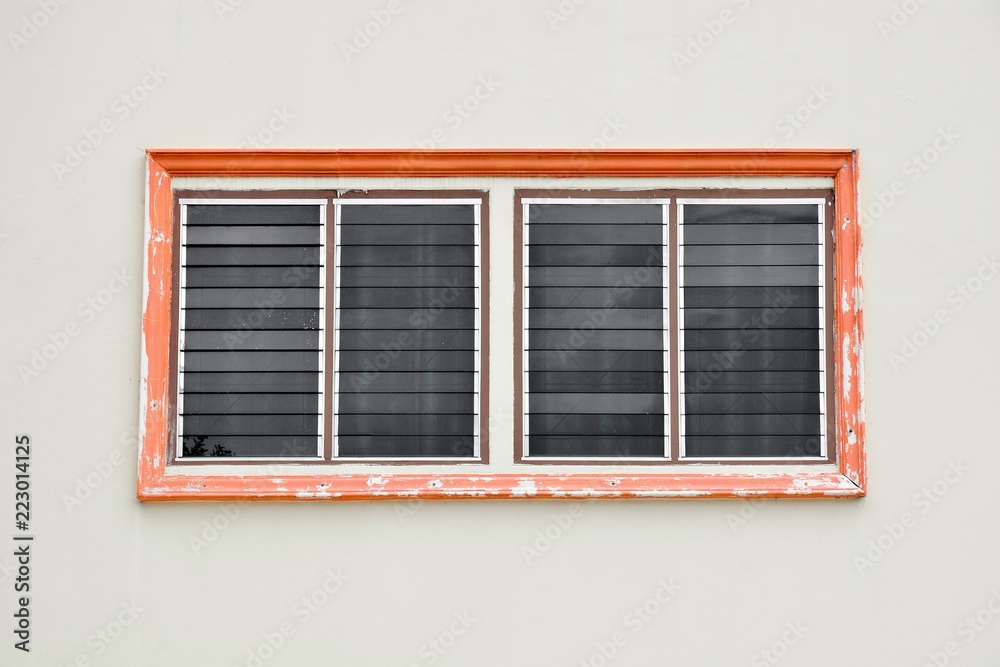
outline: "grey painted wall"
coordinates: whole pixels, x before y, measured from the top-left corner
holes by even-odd
[[[994,191],[1000,9],[992,2],[724,0],[707,3],[562,1],[489,3],[381,1],[323,3],[204,0],[163,4],[13,0],[0,9],[3,159],[0,163],[0,244],[2,335],[0,493],[9,522],[0,551],[0,663],[18,665],[581,665],[870,665],[983,664],[1000,653],[997,499],[990,477],[1000,461],[995,425],[1000,228],[984,195]],[[139,357],[144,147],[232,147],[241,145],[283,147],[829,147],[861,148],[865,223],[866,384],[871,495],[859,501],[484,502],[140,505],[134,498]],[[14,435],[29,434],[32,442],[32,652],[14,650]]]

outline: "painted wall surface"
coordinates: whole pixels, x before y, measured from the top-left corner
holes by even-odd
[[[117,1],[11,0],[0,9],[0,129],[0,261],[3,356],[0,378],[0,664],[49,666],[570,665],[986,665],[1000,656],[1000,530],[993,468],[1000,465],[995,424],[1000,314],[1000,227],[987,197],[995,189],[1000,95],[1000,6],[993,2],[731,0],[614,3],[577,0],[473,2],[188,0],[158,4]],[[866,385],[870,480],[869,497],[853,501],[434,502],[198,504],[139,504],[135,499],[145,147],[832,147],[861,149],[861,201],[865,226]],[[30,654],[16,648],[15,435],[31,438]]]

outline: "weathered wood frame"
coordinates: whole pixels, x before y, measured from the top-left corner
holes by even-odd
[[[858,154],[850,150],[370,150],[200,150],[170,149],[147,151],[144,290],[138,499],[145,501],[196,500],[363,500],[379,498],[648,497],[856,497],[865,495],[867,484],[863,395],[861,229],[857,216]],[[451,474],[390,473],[388,467],[375,464],[371,474],[322,473],[304,466],[302,474],[276,476],[267,474],[173,475],[168,469],[167,450],[170,433],[171,304],[173,285],[173,194],[170,180],[177,176],[253,177],[368,176],[405,177],[620,177],[760,176],[832,177],[835,194],[835,307],[836,470],[792,471],[762,465],[759,472],[734,472],[722,466],[710,472],[666,471],[620,474],[590,471],[554,474],[535,466],[518,473],[488,475],[458,468]]]

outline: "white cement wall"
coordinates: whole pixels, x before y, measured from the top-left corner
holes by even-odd
[[[1000,599],[998,500],[990,478],[1000,459],[996,430],[1000,227],[987,197],[994,191],[1000,73],[1000,8],[993,2],[726,0],[707,2],[474,2],[189,0],[165,3],[10,0],[0,10],[0,147],[0,339],[4,340],[0,394],[0,571],[0,664],[49,666],[458,665],[913,665],[984,665],[1000,654]],[[862,208],[869,214],[865,238],[866,382],[871,494],[860,501],[424,502],[140,505],[134,498],[139,359],[144,147],[236,147],[252,141],[274,147],[588,147],[853,147],[862,150]],[[32,652],[14,650],[14,436],[28,433],[32,442]],[[35,374],[22,372],[53,341],[65,343]],[[367,45],[358,38],[374,11],[386,24]],[[465,118],[453,109],[478,89],[482,100]],[[80,142],[90,154],[66,160]]]

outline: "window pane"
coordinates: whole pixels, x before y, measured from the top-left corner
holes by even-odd
[[[338,332],[337,456],[344,457],[418,458],[423,457],[474,457],[478,398],[477,342],[478,298],[476,255],[476,213],[473,205],[350,204],[341,206],[339,227]]]
[[[820,455],[823,409],[821,377],[823,346],[821,240],[819,204],[683,204],[682,255],[683,307],[680,313],[684,346],[684,444],[687,457],[799,457]]]
[[[179,360],[181,397],[180,438],[183,458],[228,456],[247,457],[317,457],[322,400],[320,389],[322,337],[322,289],[320,277],[324,260],[322,212],[320,205],[224,204],[186,205],[182,268],[183,302],[181,313],[183,343]]]
[[[661,204],[530,204],[524,232],[528,243],[528,281],[525,287],[527,363],[527,444],[529,457],[648,457],[665,455],[664,348],[663,250],[664,216]]]

